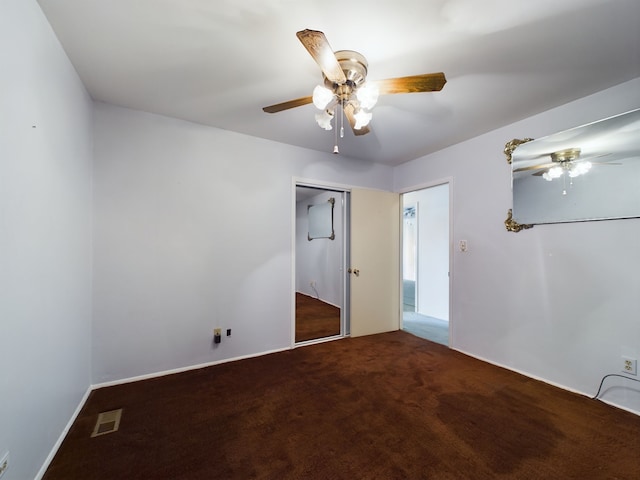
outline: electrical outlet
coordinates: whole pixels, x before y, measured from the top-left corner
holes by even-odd
[[[627,374],[633,375],[637,375],[637,359],[626,357],[622,357],[622,371]]]
[[[10,458],[9,455],[9,451],[8,451],[4,453],[0,459],[0,477],[2,477],[8,468],[9,466],[9,462]]]
[[[314,288],[316,287],[316,282],[315,280],[311,280],[310,282],[310,286]]]
[[[468,249],[467,242],[466,240],[460,240],[459,243],[459,251],[462,252],[467,252]]]

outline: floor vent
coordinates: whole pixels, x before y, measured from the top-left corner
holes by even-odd
[[[90,437],[94,437],[107,434],[112,433],[118,430],[122,413],[122,409],[114,410],[100,413],[93,431]]]

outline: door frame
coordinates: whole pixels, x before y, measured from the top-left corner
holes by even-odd
[[[398,192],[401,196],[401,205],[404,204],[403,198],[404,194],[447,184],[449,191],[448,205],[449,209],[449,236],[448,255],[449,273],[448,277],[449,289],[449,328],[449,348],[454,348],[455,337],[454,336],[453,321],[455,317],[454,313],[453,290],[453,283],[454,279],[453,270],[454,265],[453,261],[454,253],[453,249],[454,219],[453,201],[454,199],[454,182],[453,177],[445,177],[432,181],[423,183],[402,189]],[[401,267],[402,269],[403,250],[402,252],[403,238],[403,229],[401,224],[401,239],[400,243],[401,247],[400,256]],[[402,314],[400,317],[400,329],[404,328]],[[403,286],[401,281],[400,286],[401,290],[400,294],[402,299],[402,290]],[[401,280],[403,276],[401,271]]]
[[[292,177],[291,199],[292,211],[291,223],[292,227],[291,238],[292,251],[291,274],[292,282],[290,290],[291,294],[291,336],[290,343],[292,349],[302,346],[345,338],[350,335],[350,301],[350,291],[349,276],[346,272],[350,261],[350,217],[349,198],[352,187],[347,185],[320,181],[297,177]],[[341,273],[343,280],[341,313],[340,317],[340,334],[336,336],[325,337],[296,343],[295,339],[296,317],[296,283],[297,279],[296,270],[296,202],[296,190],[298,186],[303,187],[315,188],[326,191],[334,191],[342,194],[343,201],[340,206],[342,210],[342,229],[343,233],[342,248]]]

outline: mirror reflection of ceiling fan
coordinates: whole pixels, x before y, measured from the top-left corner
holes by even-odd
[[[378,95],[440,91],[446,82],[445,74],[441,72],[371,81],[366,80],[368,63],[364,56],[357,52],[349,50],[342,50],[333,52],[323,32],[307,29],[297,32],[297,37],[319,66],[323,74],[324,84],[316,86],[312,95],[265,107],[262,110],[267,113],[275,113],[292,108],[312,103],[321,111],[316,114],[316,120],[320,126],[326,130],[332,130],[331,122],[336,113],[336,107],[340,107],[347,119],[355,135],[364,135],[370,131],[368,125],[372,117],[371,110],[377,101]],[[336,144],[333,153],[338,153]]]
[[[570,148],[542,155],[551,157],[551,162],[514,169],[513,172],[536,170],[532,175],[537,176],[542,176],[546,181],[551,181],[562,176],[566,173],[569,177],[573,178],[587,173],[591,169],[593,165],[599,165],[606,166],[621,165],[620,163],[602,162],[598,162],[587,160],[587,158],[600,158],[609,154],[603,154],[585,158],[581,156],[581,148]]]

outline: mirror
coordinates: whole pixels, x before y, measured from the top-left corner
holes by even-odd
[[[309,342],[342,335],[346,331],[345,286],[344,262],[346,243],[345,225],[343,221],[345,216],[346,192],[321,188],[296,185],[295,226],[295,283],[294,287],[295,301],[295,343]],[[338,207],[334,209],[336,198]],[[323,240],[312,240],[312,237]]]
[[[332,196],[325,203],[308,205],[308,240],[310,241],[314,239],[327,238],[331,240],[335,240],[335,236],[333,224],[333,211],[335,200]]]
[[[640,217],[640,109],[632,111],[538,139],[511,140],[505,147],[505,153],[512,169],[513,210],[505,222],[508,230],[516,231],[540,224]]]

